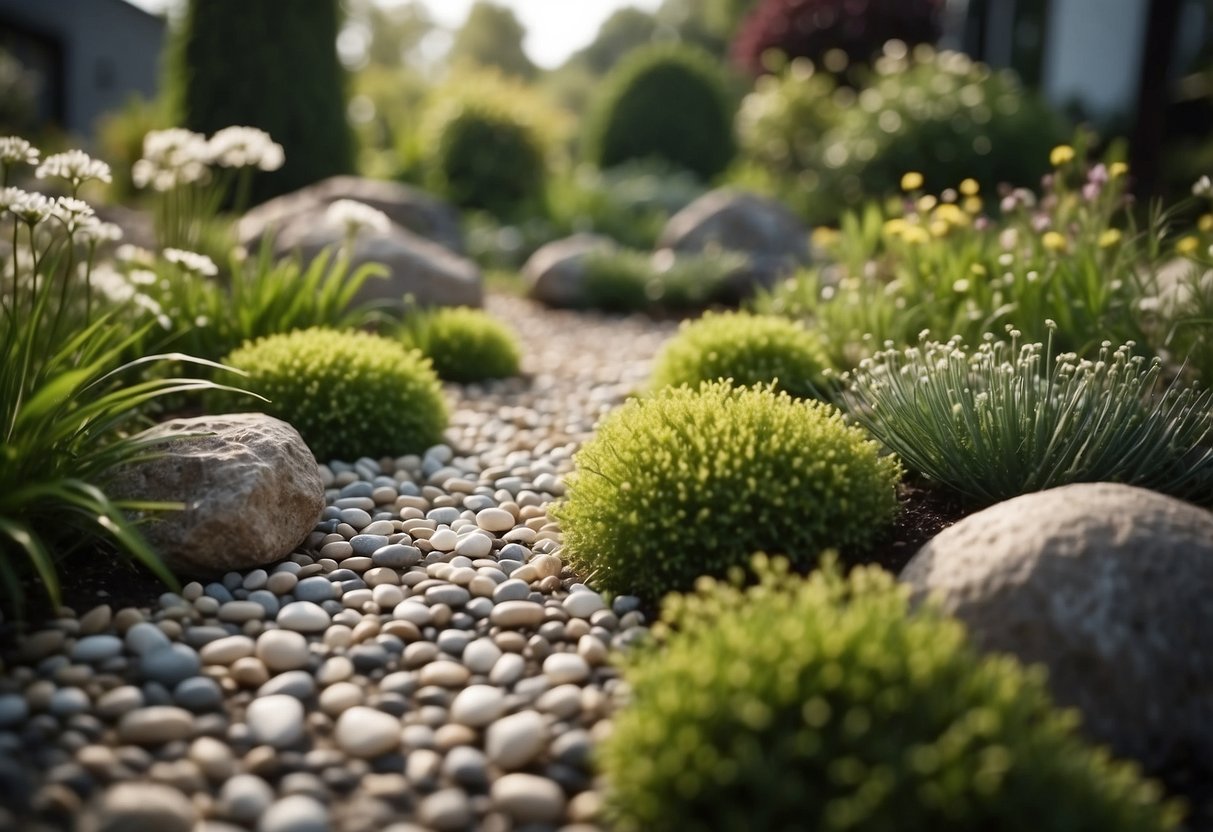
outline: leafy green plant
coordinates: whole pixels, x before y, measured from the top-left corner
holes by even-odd
[[[820,402],[801,401],[766,387],[736,388],[724,382],[708,382],[698,388],[666,388],[649,398],[632,400],[604,420],[596,435],[577,452],[568,498],[554,511],[563,528],[566,558],[604,591],[639,593],[654,600],[669,591],[689,588],[700,575],[721,575],[759,550],[778,550],[803,566],[813,565],[823,547],[860,548],[878,534],[896,511],[895,487],[901,472],[896,460],[878,455],[876,445],[857,428],[848,427],[837,409]]]
[[[722,75],[706,52],[680,44],[639,48],[608,75],[589,115],[583,142],[585,159],[604,169],[632,160],[654,158],[691,171],[706,181],[723,171],[735,153],[732,123],[733,109]]]
[[[124,364],[121,357],[143,336],[109,314],[95,314],[89,301],[93,256],[97,242],[115,237],[114,230],[97,221],[92,208],[74,197],[52,199],[6,186],[0,192],[0,233],[11,234],[11,250],[0,259],[0,271],[8,278],[0,291],[0,460],[0,581],[15,609],[24,608],[22,577],[31,568],[53,604],[60,600],[59,567],[66,555],[87,550],[95,557],[112,550],[138,561],[172,586],[175,579],[140,535],[127,512],[167,510],[172,504],[109,499],[106,484],[118,468],[155,454],[155,443],[132,432],[143,424],[142,409],[158,397],[217,388],[208,381],[177,376],[144,381],[138,375],[146,367],[180,360],[209,365],[179,354],[146,356]],[[98,178],[107,168],[78,150],[46,158],[39,170],[41,176],[62,178],[74,192],[86,178]],[[0,167],[4,184],[16,165],[37,163],[39,152],[20,138],[0,137]]]
[[[778,830],[892,830],[1091,832],[1148,832],[1177,828],[1181,812],[1130,764],[1115,762],[1077,736],[1074,714],[1054,708],[1040,671],[1026,670],[1008,656],[981,656],[967,641],[961,625],[929,608],[910,611],[906,592],[885,572],[861,567],[845,578],[831,564],[804,580],[791,575],[786,562],[756,558],[757,586],[704,581],[694,595],[669,597],[664,604],[657,643],[629,654],[624,671],[631,695],[597,757],[607,784],[607,816],[619,831],[673,829],[691,832],[774,832]]]
[[[1094,360],[1080,360],[1074,353],[1054,354],[1053,342],[1019,344],[1019,331],[1012,331],[1010,342],[988,338],[976,349],[968,349],[958,337],[944,343],[925,340],[915,348],[883,351],[847,376],[844,396],[853,418],[902,458],[909,467],[973,500],[990,503],[1068,483],[1111,481],[1142,486],[1198,502],[1213,502],[1213,420],[1210,416],[1213,393],[1173,388],[1157,392],[1162,363],[1132,354],[1133,343],[1114,348],[1105,342]]]
[[[838,230],[818,229],[814,244],[828,264],[803,273],[757,298],[754,309],[801,319],[821,334],[836,368],[849,369],[888,340],[896,347],[914,344],[921,330],[958,334],[971,342],[1010,323],[1021,329],[1029,340],[1044,340],[1046,319],[1058,321],[1058,348],[1090,357],[1104,340],[1155,344],[1156,314],[1147,310],[1158,291],[1156,274],[1166,254],[1164,217],[1156,217],[1144,231],[1138,231],[1126,206],[1127,165],[1116,161],[1088,166],[1077,150],[1062,144],[1050,154],[1058,161],[1046,189],[1039,194],[1023,188],[1005,192],[996,212],[987,213],[978,181],[968,178],[936,195],[922,191],[922,175],[915,171],[905,173],[905,200],[892,203],[869,202],[861,211],[845,214]]]
[[[696,320],[684,322],[678,334],[667,343],[655,361],[652,382],[654,388],[684,385],[695,387],[704,381],[728,379],[738,386],[771,384],[798,397],[817,397],[824,388],[822,374],[826,362],[822,348],[815,336],[799,324],[785,318],[740,312],[708,313]]]
[[[246,344],[231,353],[223,362],[247,373],[246,388],[269,399],[264,411],[295,426],[319,460],[348,459],[417,453],[440,442],[449,416],[440,383],[427,358],[391,339],[367,333],[314,328],[267,336]]]
[[[514,332],[501,322],[482,310],[463,307],[449,307],[417,312],[404,321],[401,332],[404,344],[417,349],[430,360],[439,377],[444,380],[463,383],[518,375],[522,349]]]
[[[726,253],[707,255],[675,255],[671,252],[664,252],[654,256],[640,250],[605,250],[589,252],[584,261],[585,279],[583,287],[583,303],[586,307],[616,313],[647,311],[678,312],[702,308],[724,297],[727,279],[745,265],[744,256]]]
[[[351,270],[345,253],[325,250],[305,265],[297,256],[275,261],[268,243],[254,259],[232,262],[230,279],[224,283],[214,279],[217,269],[207,257],[168,248],[155,262],[154,272],[136,268],[118,277],[117,295],[135,292],[144,300],[135,309],[141,318],[155,318],[160,327],[150,331],[156,343],[215,361],[247,341],[274,334],[315,327],[354,330],[379,319],[374,306],[354,303],[355,296],[366,280],[382,278],[387,272],[380,265],[366,264]]]

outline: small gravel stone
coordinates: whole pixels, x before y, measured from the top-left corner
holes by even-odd
[[[459,540],[455,547],[456,554],[472,558],[479,558],[487,556],[492,550],[492,540],[485,535],[473,532],[465,535]]]
[[[458,832],[467,828],[474,818],[474,814],[466,793],[458,788],[446,788],[433,793],[423,799],[418,810],[418,817],[424,825],[440,832]]]
[[[554,685],[583,682],[590,676],[590,668],[586,660],[576,653],[554,653],[543,660],[543,672]]]
[[[144,678],[171,688],[185,679],[197,674],[201,668],[201,661],[196,651],[184,644],[177,644],[151,650],[142,655],[139,665],[140,672]]]
[[[545,619],[544,607],[534,602],[517,600],[511,600],[497,603],[490,614],[490,624],[509,629],[536,628],[542,624]]]
[[[173,698],[178,705],[196,713],[218,709],[222,706],[224,697],[223,692],[218,683],[214,679],[202,676],[187,679],[178,684],[173,693]]]
[[[299,633],[291,630],[267,630],[258,637],[255,648],[257,658],[270,670],[277,672],[300,669],[306,667],[309,661],[310,653],[306,638]]]
[[[491,791],[493,806],[517,821],[524,823],[558,823],[565,815],[566,799],[559,785],[549,779],[532,774],[511,773],[503,776],[492,784]]]
[[[238,659],[253,655],[256,643],[249,636],[237,635],[223,638],[212,641],[203,646],[199,651],[200,658],[204,664],[230,665]]]
[[[480,638],[472,641],[465,646],[461,656],[463,664],[474,674],[488,674],[503,653],[498,646],[489,638]]]
[[[494,665],[490,673],[489,679],[492,684],[504,687],[509,687],[516,683],[522,676],[525,671],[526,663],[525,659],[519,653],[504,653]]]
[[[122,654],[124,647],[124,640],[112,635],[90,635],[79,640],[73,645],[70,655],[72,661],[90,663],[99,663],[118,656]]]
[[[144,704],[144,694],[139,688],[131,685],[124,685],[108,691],[98,699],[94,710],[100,718],[110,720],[115,720],[140,707]]]
[[[144,745],[161,744],[189,737],[192,732],[193,715],[181,708],[170,706],[152,706],[128,712],[121,720],[118,727],[118,737],[123,742]]]
[[[64,687],[54,691],[49,700],[48,709],[51,714],[62,719],[86,712],[90,706],[89,696],[81,689],[72,687]]]
[[[453,584],[443,584],[428,588],[425,593],[425,601],[431,605],[444,604],[450,607],[462,607],[470,598],[470,594],[467,589]]]
[[[7,694],[0,694],[0,730],[21,725],[29,717],[29,708],[25,699],[18,694]]]
[[[290,795],[282,798],[275,802],[262,816],[256,827],[257,832],[329,832],[330,827],[327,807],[313,797],[302,795]]]
[[[530,588],[526,582],[515,579],[508,579],[497,586],[492,595],[493,601],[498,604],[509,601],[524,601],[530,596]]]
[[[485,752],[492,763],[505,770],[515,770],[526,766],[542,752],[548,742],[548,730],[544,718],[536,711],[526,710],[499,719],[487,728],[485,740]]]
[[[326,577],[314,576],[300,580],[292,592],[299,601],[310,602],[318,604],[336,597],[337,593],[332,582]]]
[[[309,633],[322,632],[331,624],[331,615],[317,604],[305,601],[297,601],[284,605],[277,615],[277,622],[280,627],[302,633]]]
[[[434,685],[447,688],[455,688],[464,685],[470,676],[468,669],[457,662],[445,660],[439,660],[430,662],[420,669],[420,680],[422,685]]]
[[[249,621],[260,620],[264,619],[266,615],[265,607],[255,601],[245,600],[233,600],[222,605],[217,613],[220,621],[231,623],[242,624]]]
[[[217,804],[219,812],[225,818],[244,824],[255,821],[264,814],[274,799],[274,791],[264,779],[251,774],[238,774],[225,782],[219,792]]]
[[[314,677],[306,671],[300,670],[293,670],[281,674],[270,679],[260,686],[257,695],[262,697],[281,694],[300,699],[307,699],[314,695],[316,690],[316,683]]]
[[[398,749],[400,745],[400,724],[398,719],[379,710],[362,706],[356,706],[344,711],[338,719],[334,731],[334,740],[343,751],[354,756],[366,759],[376,757]]]
[[[297,698],[286,695],[266,695],[254,699],[247,708],[245,720],[256,742],[280,749],[287,748],[294,745],[302,739],[305,730],[303,706]]]
[[[476,513],[476,523],[481,528],[493,532],[504,532],[513,528],[515,524],[514,515],[509,511],[499,508],[486,508]]]
[[[497,687],[489,685],[472,685],[459,692],[453,701],[450,710],[450,718],[456,722],[475,728],[481,728],[493,722],[503,713],[506,704],[504,691]]]
[[[109,788],[102,797],[98,815],[92,828],[99,832],[191,832],[196,819],[196,813],[194,807],[187,797],[171,787],[154,783],[141,782],[137,783],[120,783]]]
[[[152,624],[145,622],[137,622],[126,631],[124,639],[127,649],[136,654],[141,655],[160,649],[169,647],[171,642],[161,629]]]
[[[597,593],[589,591],[581,591],[572,593],[563,600],[563,608],[572,616],[577,618],[588,619],[593,613],[606,608],[606,604],[602,597]]]

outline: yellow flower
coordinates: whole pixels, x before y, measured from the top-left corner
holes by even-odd
[[[1199,239],[1194,236],[1187,236],[1180,239],[1176,244],[1175,249],[1178,254],[1183,255],[1192,255],[1199,247]]]
[[[1110,178],[1114,179],[1122,176],[1128,173],[1129,167],[1126,162],[1112,162],[1108,167],[1108,173]]]
[[[937,197],[928,194],[921,197],[917,200],[916,205],[917,211],[924,214],[931,211],[938,203]]]
[[[937,207],[933,215],[935,219],[943,221],[956,226],[967,226],[970,221],[970,217],[954,204],[945,203]]]
[[[900,236],[909,225],[903,218],[898,217],[887,220],[883,226],[883,231],[886,235],[893,236]]]
[[[1203,214],[1198,221],[1198,229],[1202,232],[1208,232],[1213,230],[1213,214]]]
[[[959,190],[962,195],[970,197],[975,196],[980,192],[980,185],[974,178],[966,178],[959,184]]]
[[[1122,238],[1122,233],[1119,229],[1113,228],[1103,230],[1098,239],[1098,243],[1101,248],[1107,248],[1116,245]]]
[[[922,187],[924,183],[924,179],[921,173],[915,171],[911,171],[904,174],[901,180],[901,189],[908,192],[916,190]]]
[[[819,226],[813,230],[811,237],[811,241],[814,246],[820,248],[825,248],[834,244],[838,239],[840,235],[839,231],[835,229],[823,226]]]
[[[983,208],[983,200],[978,196],[970,196],[965,199],[963,203],[963,207],[966,212],[970,214],[979,214]]]
[[[1048,250],[1056,252],[1061,252],[1066,250],[1067,246],[1067,242],[1064,236],[1060,233],[1056,231],[1049,231],[1044,234],[1042,238],[1042,244]]]
[[[987,273],[985,266],[979,263],[973,263],[970,267],[970,272],[977,276],[985,276]]]
[[[949,223],[940,219],[931,221],[928,227],[931,236],[939,238],[947,235],[951,227]]]
[[[1050,162],[1054,167],[1059,167],[1068,163],[1075,158],[1075,151],[1070,145],[1058,145],[1052,149],[1049,156]]]
[[[909,244],[914,245],[929,242],[930,236],[926,230],[919,226],[913,225],[908,225],[902,233],[902,239]]]

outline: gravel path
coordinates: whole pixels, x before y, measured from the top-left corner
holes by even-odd
[[[524,378],[448,390],[454,411],[448,442],[417,456],[322,465],[329,505],[304,553],[276,565],[163,594],[150,608],[69,610],[21,643],[0,672],[0,830],[103,830],[107,832],[275,832],[471,830],[593,831],[601,799],[588,762],[595,739],[607,729],[618,685],[608,654],[644,635],[646,623],[635,598],[619,597],[609,605],[560,562],[558,529],[545,514],[548,503],[562,494],[572,454],[600,416],[645,382],[652,355],[676,324],[542,310],[523,300],[496,295],[487,308],[517,329],[525,346]]]

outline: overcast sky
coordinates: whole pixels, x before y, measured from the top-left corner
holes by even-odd
[[[512,8],[527,31],[526,50],[531,59],[540,66],[550,68],[561,64],[569,55],[590,42],[602,21],[619,8],[633,6],[655,10],[662,0],[495,0],[498,4]],[[475,0],[417,0],[427,7],[434,19],[444,26],[456,29],[463,21]],[[162,10],[172,0],[128,0],[152,11]],[[388,5],[401,0],[380,0]]]

